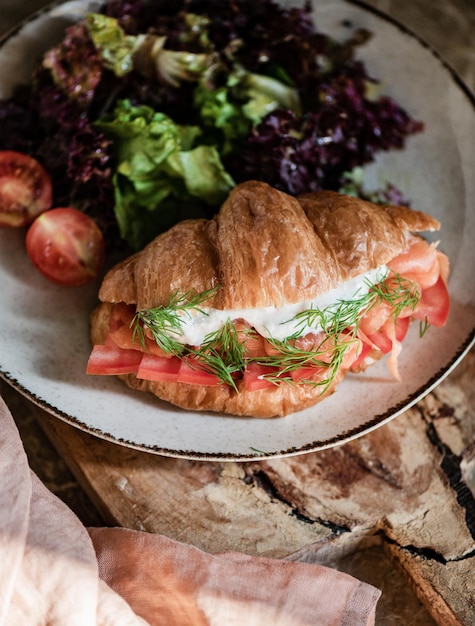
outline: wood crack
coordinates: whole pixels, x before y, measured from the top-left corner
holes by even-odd
[[[396,540],[390,537],[383,531],[379,531],[379,533],[382,537],[382,542],[394,546],[398,549],[407,553],[413,556],[421,558],[427,561],[434,561],[443,565],[469,560],[475,557],[475,549],[471,550],[471,551],[459,556],[448,558],[444,557],[441,553],[434,549],[429,547],[425,547],[417,546],[412,544],[402,545]]]
[[[257,487],[262,488],[272,500],[280,502],[290,509],[290,515],[303,523],[312,525],[317,524],[329,529],[334,537],[338,537],[348,532],[351,532],[351,528],[346,525],[341,525],[326,519],[310,517],[300,510],[278,490],[267,473],[263,470],[259,470],[246,475],[244,482],[249,485],[253,483]]]
[[[318,523],[319,525],[329,529],[334,537],[338,537],[346,533],[351,532],[351,528],[346,525],[342,525],[320,518],[311,518],[305,515],[297,509],[295,508],[291,510],[291,515],[297,518],[299,521],[303,521],[304,523],[313,524]],[[278,498],[282,501],[285,502],[282,498]]]
[[[475,499],[470,489],[463,479],[461,465],[463,456],[455,454],[446,443],[443,442],[439,436],[437,430],[432,422],[427,422],[426,432],[430,443],[435,446],[441,456],[440,467],[447,479],[451,488],[455,493],[457,501],[465,512],[465,517],[467,528],[474,539],[475,537]]]

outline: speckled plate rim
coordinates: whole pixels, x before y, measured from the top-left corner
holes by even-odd
[[[456,347],[441,367],[414,390],[389,406],[382,412],[374,412],[371,418],[353,427],[346,427],[329,437],[313,438],[309,441],[295,446],[290,445],[271,450],[262,449],[258,441],[256,446],[249,446],[248,451],[222,451],[194,450],[188,446],[183,448],[164,446],[157,442],[152,443],[138,442],[126,437],[122,437],[111,429],[96,428],[89,420],[85,421],[80,419],[70,411],[64,411],[52,401],[31,390],[28,385],[5,365],[0,363],[0,376],[34,403],[51,414],[83,430],[106,440],[133,448],[166,456],[202,460],[241,461],[289,456],[311,452],[343,444],[383,425],[415,404],[436,387],[455,367],[475,343],[475,336],[472,298],[467,314],[470,318],[465,335],[460,338]],[[451,66],[423,40],[393,19],[357,0],[353,0],[345,4],[358,7],[389,24],[428,50],[431,54],[450,75],[451,79],[464,94],[475,113],[475,99]],[[0,41],[0,46],[21,31],[26,24],[33,23],[38,17],[46,15],[52,10],[66,3],[57,1],[36,12],[7,33]],[[246,425],[246,418],[234,418]],[[344,382],[338,389],[337,394],[344,390]],[[197,413],[193,418],[199,420],[201,414]],[[291,419],[298,419],[299,414],[294,414]],[[288,420],[291,418],[287,417],[278,419]],[[223,421],[230,418],[222,416]]]

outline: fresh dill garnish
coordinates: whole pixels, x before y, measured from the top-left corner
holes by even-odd
[[[286,382],[295,383],[291,372],[304,368],[315,368],[315,373],[320,372],[325,374],[317,379],[307,378],[301,378],[299,382],[323,387],[323,392],[331,385],[342,363],[345,352],[354,341],[350,335],[342,333],[337,337],[323,333],[318,345],[306,350],[298,347],[293,339],[277,340],[272,338],[266,339],[275,350],[274,354],[266,355],[249,359],[258,364],[275,368],[275,372],[262,374],[262,378],[274,383]]]
[[[422,338],[430,327],[430,323],[428,322],[427,315],[424,320],[425,321],[420,321],[419,326],[419,334],[420,338]]]
[[[268,455],[269,453],[269,452],[261,450],[258,448],[251,446],[250,445],[250,450],[257,453],[261,455]]]
[[[417,283],[403,277],[396,272],[390,279],[372,286],[370,294],[376,294],[380,302],[387,302],[392,308],[392,314],[394,318],[398,317],[404,309],[408,309],[414,311],[420,299],[421,294]]]
[[[199,312],[206,315],[206,311],[200,308],[203,303],[213,297],[219,287],[215,287],[202,293],[191,291],[180,294],[176,292],[171,295],[166,305],[137,311],[131,323],[133,330],[132,340],[137,337],[144,351],[146,346],[145,341],[147,331],[166,355],[181,355],[185,349],[185,345],[179,341],[182,330],[184,316],[190,316],[191,311]]]
[[[356,332],[359,322],[365,313],[379,303],[386,302],[392,309],[392,314],[396,319],[406,307],[413,311],[420,300],[420,292],[417,284],[404,278],[397,273],[389,279],[374,284],[369,282],[369,292],[348,300],[340,300],[322,309],[311,308],[299,313],[293,318],[298,324],[298,330],[292,337],[300,336],[305,328],[319,328],[336,337],[342,332],[350,329]]]
[[[250,362],[271,368],[268,372],[262,374],[262,378],[276,384],[283,382],[308,384],[322,387],[322,393],[331,386],[342,364],[346,352],[357,339],[358,328],[362,317],[378,304],[387,303],[391,309],[391,313],[395,319],[405,310],[414,310],[420,298],[420,291],[417,284],[395,273],[385,277],[377,283],[367,282],[368,292],[356,294],[352,300],[340,300],[323,308],[310,308],[297,314],[289,322],[293,323],[296,330],[293,334],[282,340],[271,337],[264,338],[270,348],[265,354],[255,356],[246,353],[246,340],[260,336],[254,328],[247,328],[238,330],[230,318],[217,330],[206,335],[201,345],[197,347],[185,345],[181,340],[184,320],[197,312],[208,315],[201,305],[215,295],[217,287],[200,294],[195,292],[177,293],[172,294],[167,305],[137,312],[132,321],[133,338],[137,337],[145,350],[147,337],[152,337],[165,354],[184,358],[192,357],[197,366],[217,376],[221,382],[230,386],[237,391],[237,383]],[[314,333],[315,341],[307,350],[298,340],[309,333]],[[310,368],[309,377],[294,380],[292,373],[302,368]],[[428,325],[427,320],[420,330],[421,335],[426,332]]]
[[[193,354],[198,361],[204,365],[206,370],[214,374],[219,378],[221,382],[228,384],[237,390],[233,375],[244,371],[246,364],[244,356],[244,342],[240,337],[236,328],[232,321],[228,319],[221,328],[214,332],[207,335],[198,350],[190,349],[190,354]]]
[[[298,330],[292,337],[301,336],[303,331],[309,328],[319,328],[334,335],[339,335],[342,331],[355,327],[362,316],[372,305],[373,297],[369,293],[352,300],[340,300],[333,304],[321,309],[315,308],[311,308],[298,313],[294,318],[298,325]]]

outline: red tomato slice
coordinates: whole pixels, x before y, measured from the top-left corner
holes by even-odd
[[[438,281],[432,286],[422,292],[419,302],[413,314],[414,318],[426,322],[432,326],[440,327],[444,326],[447,321],[450,309],[450,298],[447,286],[442,277],[439,277]]]
[[[136,373],[142,360],[142,353],[135,350],[125,350],[120,348],[109,342],[105,345],[95,345],[92,350],[86,368],[86,373],[97,375],[115,375],[132,373]]]
[[[193,357],[189,356],[187,358],[181,360],[181,365],[178,377],[178,382],[193,384],[199,384],[205,386],[216,386],[221,384],[220,378],[214,374],[206,370],[200,360]]]
[[[203,369],[202,365],[191,357],[184,359],[177,357],[164,357],[147,354],[144,354],[139,368],[137,372],[137,378],[148,380],[164,382],[178,382],[190,384],[197,384],[205,386],[214,386],[220,384],[219,378],[213,374]]]
[[[104,263],[104,241],[102,233],[93,220],[83,213],[73,208],[55,208],[40,215],[29,228],[26,238],[26,246],[29,257],[38,270],[47,278],[52,281],[63,285],[72,286],[82,285],[94,279],[99,273]]]
[[[52,184],[49,175],[39,162],[26,154],[12,151],[0,151],[0,225],[15,227],[22,227],[31,223],[37,216],[51,207],[52,203]]]
[[[266,366],[251,362],[247,364],[246,368],[244,371],[243,379],[245,387],[248,391],[255,391],[274,387],[275,385],[273,382],[263,377],[267,374],[277,374],[277,369],[270,366]]]
[[[137,378],[148,380],[164,382],[177,382],[182,360],[177,357],[169,357],[157,356],[144,353],[137,372]]]
[[[327,371],[327,368],[314,366],[310,366],[306,367],[301,367],[297,369],[290,371],[290,375],[293,381],[298,382],[307,380],[311,380],[313,382],[318,382],[318,380],[323,380]]]

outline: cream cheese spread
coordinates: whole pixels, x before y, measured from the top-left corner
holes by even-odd
[[[280,307],[273,306],[260,308],[236,309],[227,309],[223,310],[202,307],[180,313],[182,317],[181,332],[173,336],[181,343],[196,346],[202,344],[206,336],[217,331],[229,320],[234,321],[242,318],[260,334],[265,337],[271,337],[277,340],[283,340],[297,333],[301,336],[321,330],[319,326],[304,327],[295,317],[299,313],[311,309],[325,310],[343,301],[350,301],[367,294],[373,285],[383,281],[389,272],[388,268],[384,265],[346,281],[336,288],[313,299],[285,305]]]

